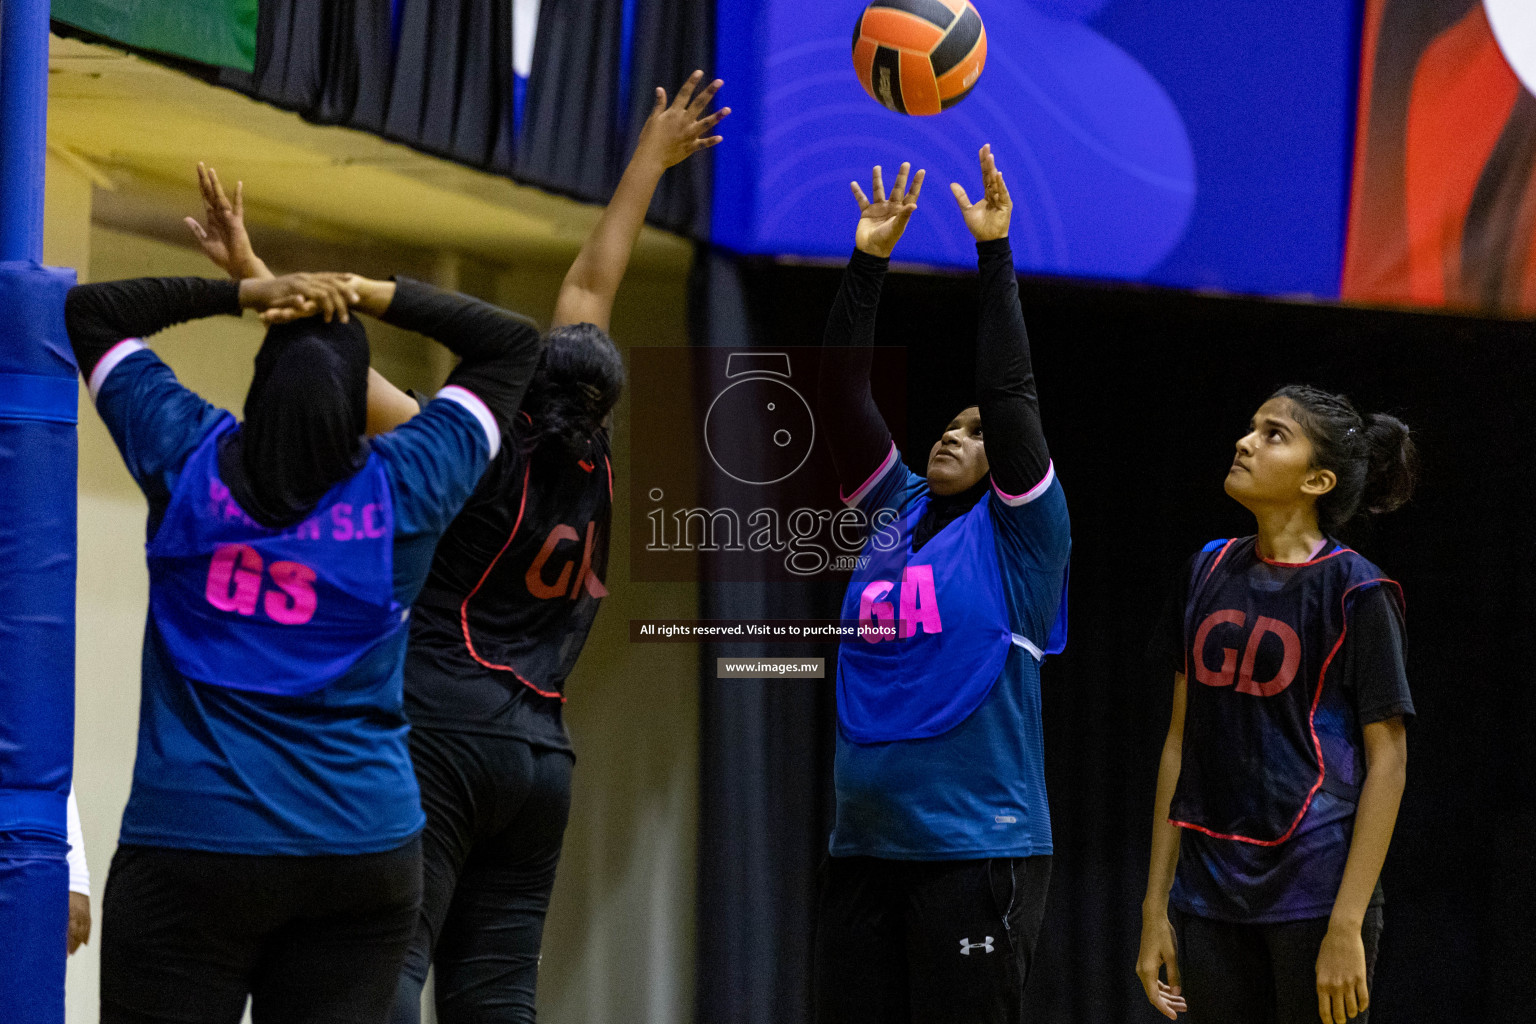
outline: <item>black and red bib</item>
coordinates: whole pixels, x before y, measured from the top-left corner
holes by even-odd
[[[428,583],[417,600],[418,626],[411,643],[435,649],[434,660],[446,667],[456,661],[466,672],[487,671],[545,697],[563,699],[563,683],[575,665],[605,594],[612,510],[612,472],[607,433],[597,435],[584,458],[575,459],[554,444],[514,458],[497,483],[487,480],[439,541]]]
[[[1357,552],[1330,541],[1322,555],[1304,563],[1276,563],[1259,557],[1254,536],[1210,544],[1194,559],[1183,627],[1187,695],[1180,774],[1169,811],[1172,823],[1217,837],[1260,845],[1278,845],[1292,837],[1320,788],[1353,804],[1358,798],[1362,761],[1356,738],[1360,732],[1350,697],[1329,673],[1347,634],[1351,595],[1368,586],[1386,586],[1401,605],[1401,588]]]

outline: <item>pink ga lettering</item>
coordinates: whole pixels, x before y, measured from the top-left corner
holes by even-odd
[[[917,565],[904,568],[898,594],[899,617],[890,601],[884,600],[898,586],[891,581],[875,580],[866,586],[860,600],[860,637],[870,644],[892,639],[911,639],[919,629],[930,635],[942,633],[943,627],[938,605],[932,565]],[[891,628],[894,619],[896,628],[894,637]]]

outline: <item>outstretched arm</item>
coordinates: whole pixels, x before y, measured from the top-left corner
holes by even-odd
[[[703,116],[722,82],[718,79],[699,90],[704,72],[695,70],[669,105],[664,88],[656,88],[656,103],[640,135],[639,141],[611,200],[602,213],[565,278],[556,305],[552,327],[587,322],[608,330],[613,303],[653,196],[663,172],[697,152],[721,142],[721,136],[708,134],[731,111],[727,107]]]
[[[973,205],[958,182],[950,187],[977,242],[981,297],[977,361],[977,394],[989,465],[997,489],[1010,496],[1023,495],[1045,478],[1051,462],[1042,427],[1029,343],[1018,295],[1018,285],[1008,238],[1012,207],[1011,198],[988,145],[981,148],[980,157],[985,196]]]
[[[817,394],[817,416],[825,430],[844,497],[853,494],[878,469],[891,450],[892,436],[874,401],[869,383],[876,311],[890,256],[916,208],[925,171],[919,170],[907,188],[910,164],[903,163],[889,198],[885,192],[881,167],[873,168],[872,202],[856,182],[850,184],[860,210],[853,253],[828,318],[824,335]]]

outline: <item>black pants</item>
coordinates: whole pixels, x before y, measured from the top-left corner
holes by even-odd
[[[569,812],[573,756],[566,752],[535,747],[520,740],[416,727],[410,733],[410,748],[428,821],[423,837],[424,894],[420,914],[400,978],[393,1019],[396,1024],[415,1024],[429,963],[434,966],[438,1024],[532,1022],[543,928]]]
[[[1314,1024],[1319,1021],[1315,963],[1329,924],[1327,917],[1275,924],[1236,924],[1179,913],[1176,918],[1178,957],[1183,993],[1188,1005],[1187,1024]],[[1368,909],[1362,928],[1368,991],[1374,980],[1374,969],[1383,922],[1381,906]],[[1351,1019],[1353,1024],[1368,1024],[1368,1010]]]
[[[829,856],[822,866],[814,958],[816,1021],[822,1024],[1017,1024],[1023,1020],[1023,994],[1043,914],[1050,871],[1050,856],[927,862]]]
[[[421,895],[421,843],[415,838],[396,850],[376,854],[341,856],[250,856],[131,845],[120,846],[113,858],[104,893],[101,948],[101,1022],[114,1024],[239,1024],[249,995],[256,1024],[379,1024],[386,1020]]]

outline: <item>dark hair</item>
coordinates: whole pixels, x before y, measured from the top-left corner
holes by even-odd
[[[546,342],[522,406],[533,423],[529,439],[529,449],[553,440],[577,459],[586,453],[595,433],[622,393],[625,377],[621,356],[608,334],[589,322],[553,328],[546,337]]]
[[[1313,446],[1313,465],[1333,472],[1338,480],[1334,488],[1316,501],[1319,524],[1325,531],[1334,532],[1361,514],[1379,514],[1393,511],[1410,500],[1418,478],[1418,452],[1407,425],[1393,416],[1377,413],[1363,418],[1346,396],[1326,392],[1304,384],[1280,387],[1270,398],[1287,398],[1293,405],[1297,420]]]

